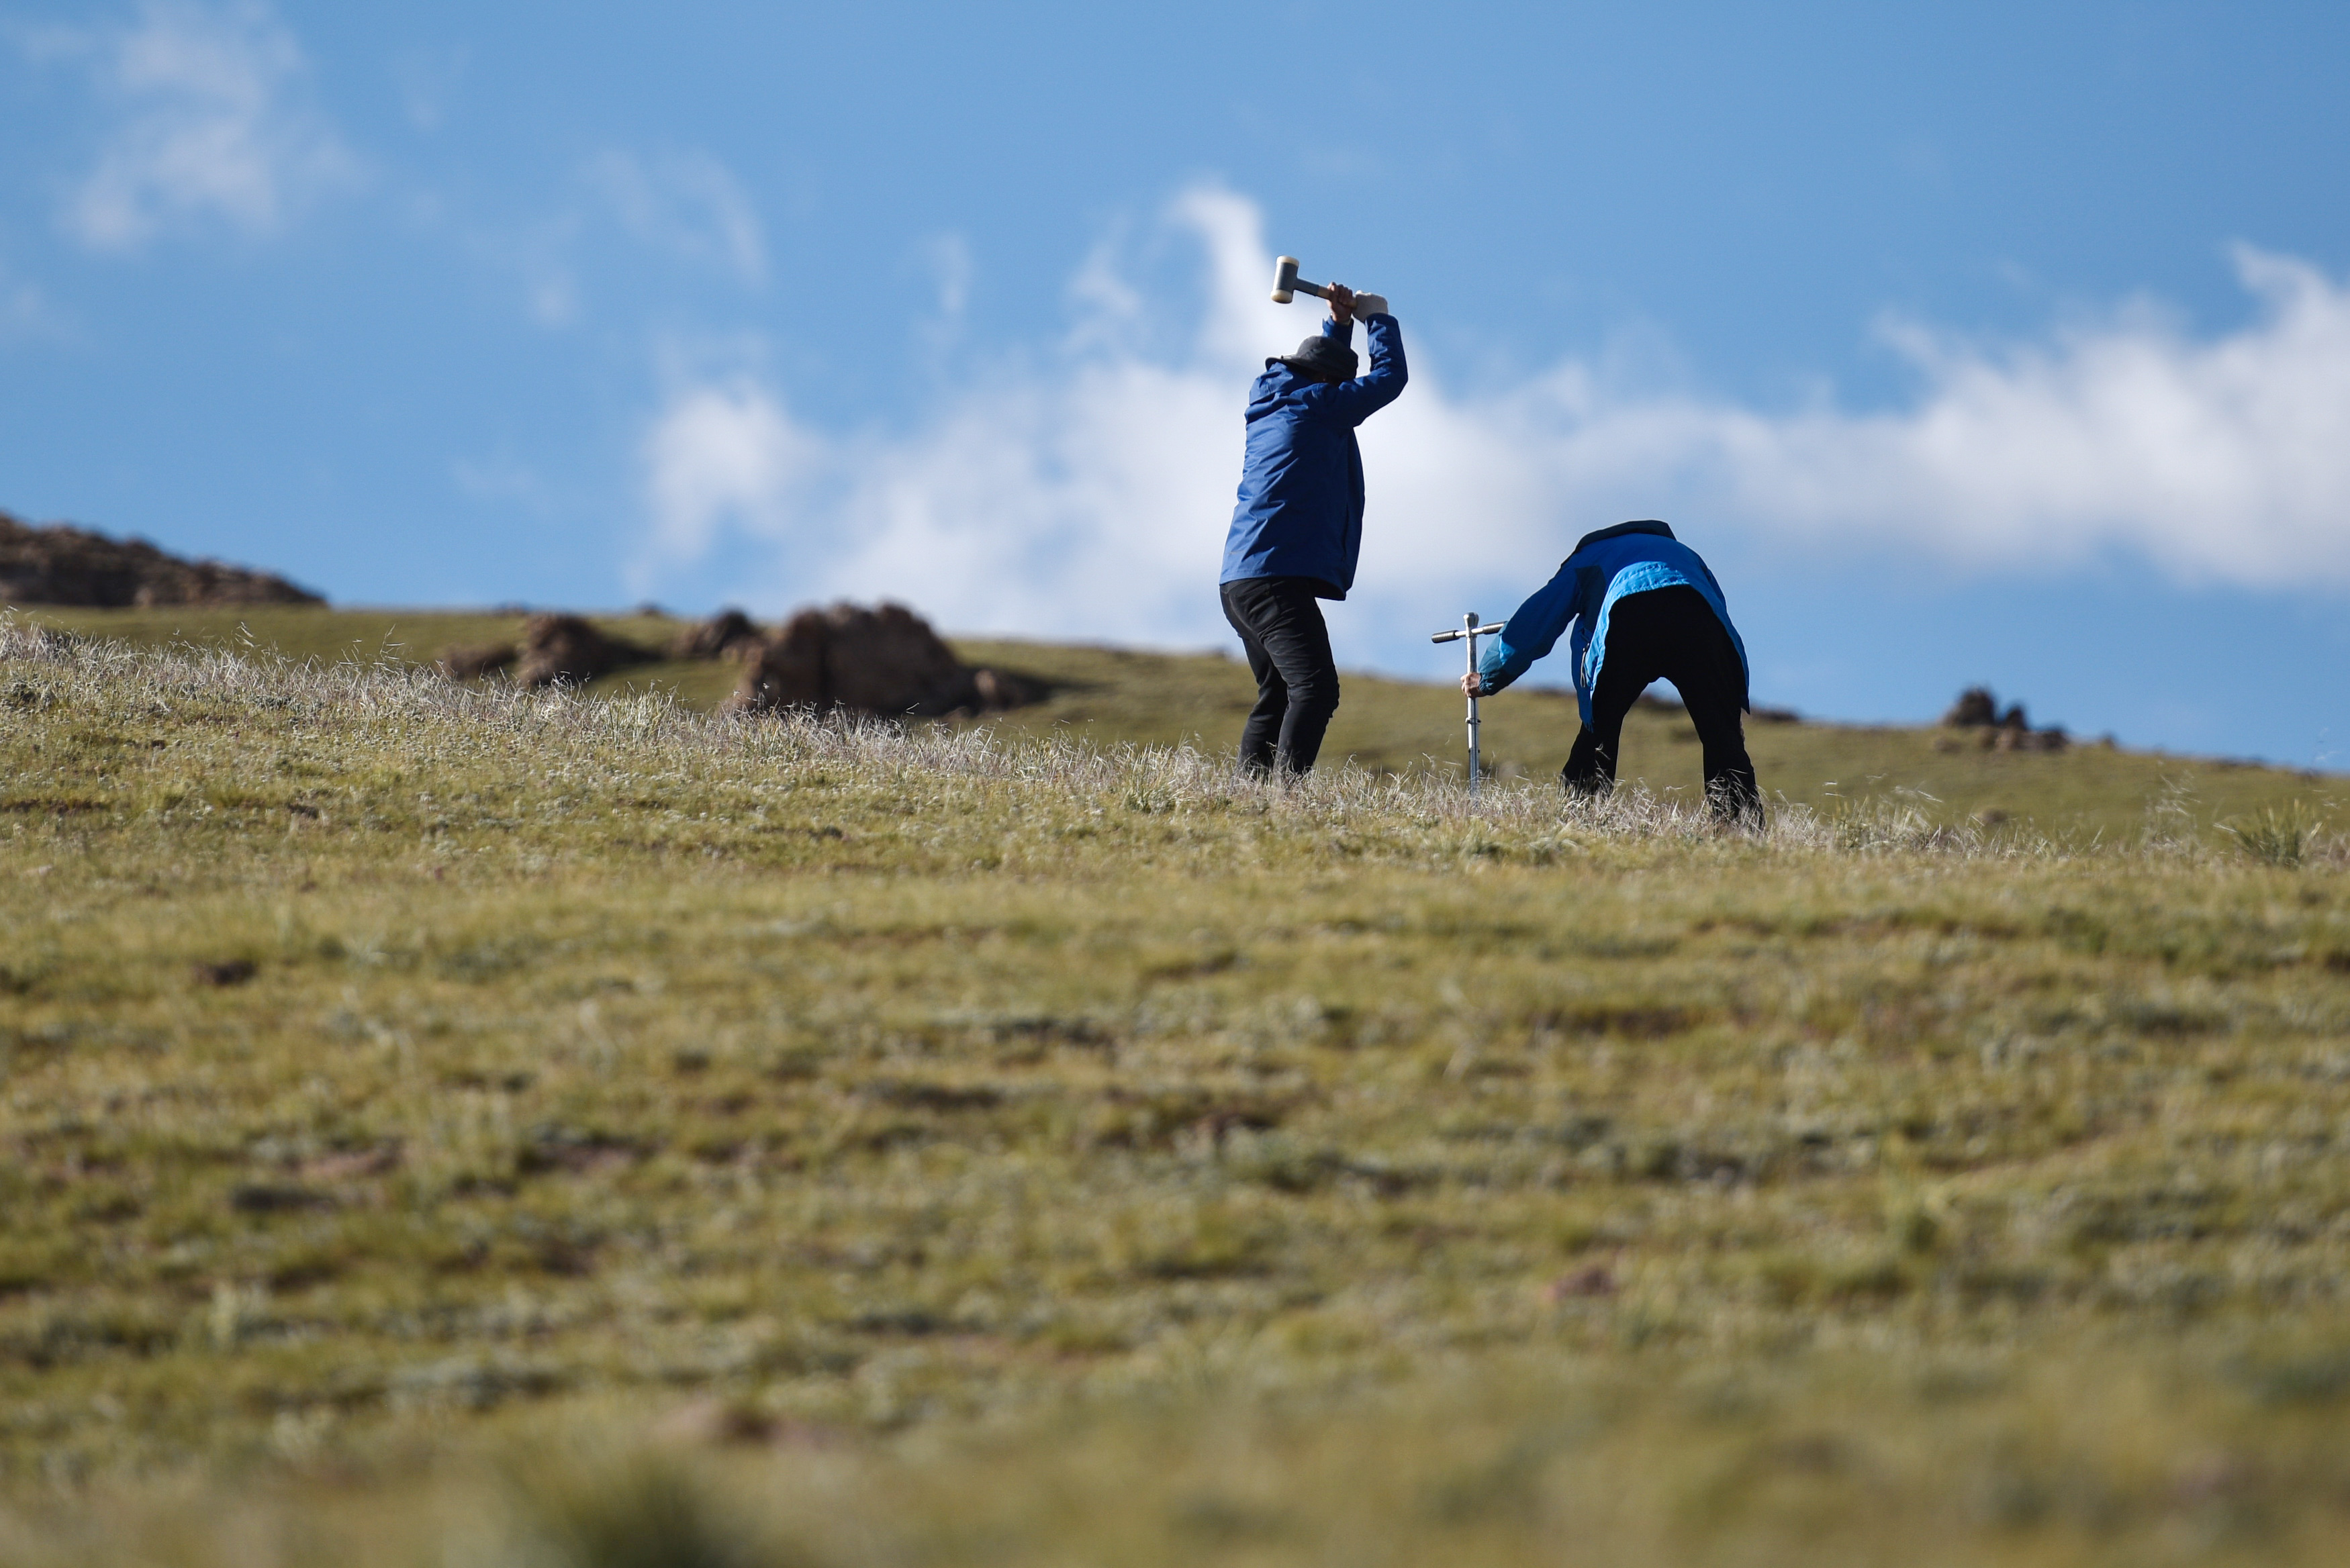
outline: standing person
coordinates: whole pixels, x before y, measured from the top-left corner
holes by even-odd
[[[1462,676],[1463,690],[1472,696],[1492,695],[1505,689],[1551,649],[1571,619],[1576,625],[1570,647],[1583,725],[1561,776],[1569,793],[1596,797],[1613,790],[1623,720],[1641,692],[1658,678],[1675,685],[1701,740],[1707,804],[1716,818],[1759,828],[1764,820],[1761,793],[1743,740],[1741,712],[1750,708],[1746,653],[1711,569],[1661,522],[1647,519],[1585,535],[1552,580],[1523,603],[1483,651],[1477,674]]]
[[[1243,642],[1259,695],[1242,734],[1239,759],[1243,773],[1292,777],[1311,770],[1339,699],[1339,685],[1318,599],[1343,600],[1353,584],[1360,544],[1366,487],[1355,428],[1402,391],[1408,374],[1398,325],[1382,297],[1332,285],[1329,318],[1291,356],[1269,359],[1250,391],[1244,463],[1219,585],[1225,615]],[[1351,323],[1363,319],[1369,341],[1370,370],[1357,379]]]

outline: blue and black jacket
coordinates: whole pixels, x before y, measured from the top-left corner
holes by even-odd
[[[1617,601],[1630,594],[1681,585],[1695,589],[1715,612],[1735,646],[1743,673],[1751,680],[1746,651],[1713,575],[1697,553],[1677,541],[1666,523],[1651,520],[1627,523],[1585,535],[1551,581],[1523,602],[1482,654],[1479,669],[1488,693],[1505,689],[1550,651],[1570,621],[1576,625],[1570,646],[1581,717],[1586,724],[1592,722],[1592,693],[1604,664],[1609,613]],[[1741,707],[1749,707],[1745,691],[1741,691]]]
[[[1246,455],[1219,582],[1273,576],[1302,577],[1315,582],[1316,597],[1343,600],[1353,584],[1360,546],[1365,499],[1363,471],[1355,430],[1368,416],[1395,400],[1406,385],[1408,371],[1396,317],[1383,313],[1366,318],[1370,367],[1359,379],[1332,384],[1306,378],[1278,358],[1270,360],[1253,386],[1247,414]],[[1322,334],[1350,347],[1351,327],[1325,318]]]

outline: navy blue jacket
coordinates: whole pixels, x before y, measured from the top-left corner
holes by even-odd
[[[1583,722],[1592,722],[1591,697],[1605,662],[1608,616],[1617,601],[1629,594],[1678,586],[1693,587],[1709,605],[1730,635],[1744,671],[1748,657],[1717,581],[1699,555],[1677,541],[1665,523],[1650,520],[1623,524],[1586,535],[1549,583],[1531,596],[1506,622],[1503,632],[1485,646],[1479,662],[1486,693],[1497,692],[1513,682],[1536,660],[1548,654],[1571,620],[1576,627],[1571,641],[1573,673]]]
[[[1247,414],[1246,454],[1220,582],[1274,576],[1311,578],[1320,597],[1343,599],[1352,585],[1359,552],[1366,491],[1355,426],[1399,396],[1409,378],[1397,320],[1389,314],[1367,318],[1370,369],[1359,379],[1335,384],[1307,379],[1278,359],[1270,360],[1253,386]],[[1350,345],[1352,328],[1325,318],[1322,334]]]

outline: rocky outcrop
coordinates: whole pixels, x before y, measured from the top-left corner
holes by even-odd
[[[438,668],[452,679],[470,680],[507,670],[520,687],[583,683],[621,668],[664,657],[679,659],[739,659],[744,668],[726,707],[727,711],[841,711],[880,717],[927,718],[999,711],[1044,701],[1052,691],[1045,682],[1013,672],[965,666],[921,618],[896,603],[869,608],[842,602],[827,609],[804,609],[771,632],[764,632],[737,609],[683,628],[660,654],[605,632],[580,616],[541,614],[529,618],[523,642],[452,646],[442,652]]]
[[[825,610],[801,610],[746,658],[743,677],[726,707],[733,711],[770,711],[792,708],[843,711],[884,717],[931,717],[998,711],[1042,700],[1048,693],[1043,683],[1006,672],[964,666],[925,621],[902,606],[886,603],[873,609],[844,603]]]
[[[821,613],[811,610],[798,613],[746,656],[743,677],[724,709],[734,711],[772,711],[792,708],[816,708],[831,705],[827,670],[827,624]]]
[[[644,649],[602,631],[579,616],[544,613],[532,616],[525,626],[525,642],[514,673],[516,685],[533,689],[556,683],[582,684],[618,669],[647,661],[650,656]]]
[[[445,649],[437,662],[442,672],[452,680],[472,680],[505,670],[512,666],[519,655],[519,649],[510,642],[470,645],[453,645]]]
[[[886,603],[873,609],[841,603],[827,611],[826,667],[829,700],[833,704],[864,712],[932,717],[979,706],[973,670],[963,665],[925,621],[902,606]]]
[[[2000,722],[1996,699],[1990,688],[1975,687],[1964,690],[1955,703],[1944,713],[1939,722],[1944,727],[1969,728],[1996,725]]]
[[[2067,732],[2059,726],[2035,731],[2029,723],[2024,706],[2019,701],[2002,711],[1991,690],[1986,687],[1967,688],[1939,722],[1944,728],[1976,730],[1979,735],[1978,744],[1983,750],[2056,752],[2068,745]]]
[[[116,540],[92,531],[59,524],[35,526],[0,512],[0,603],[108,607],[269,604],[323,605],[326,599],[278,576],[207,560],[192,561],[172,556],[142,539]]]
[[[750,655],[764,640],[763,634],[743,611],[730,607],[706,620],[691,625],[680,632],[669,646],[667,656],[673,660],[705,659]]]
[[[1045,701],[1051,694],[1052,689],[1049,684],[1035,678],[985,667],[973,670],[973,689],[982,712],[996,712]]]
[[[1986,733],[1982,745],[1987,749],[2001,751],[2062,752],[2069,745],[2069,738],[2066,731],[2057,727],[2037,730],[2019,725],[2003,725]]]

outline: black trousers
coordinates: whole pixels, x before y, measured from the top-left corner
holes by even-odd
[[[1592,721],[1581,730],[1562,775],[1563,785],[1572,793],[1599,795],[1613,790],[1623,722],[1638,698],[1653,680],[1668,680],[1678,689],[1702,743],[1705,786],[1710,810],[1719,818],[1762,826],[1763,812],[1761,792],[1743,741],[1742,713],[1747,696],[1745,672],[1735,646],[1711,606],[1694,588],[1679,586],[1627,595],[1611,608],[1600,678],[1591,693]]]
[[[1220,590],[1225,614],[1243,643],[1259,692],[1240,742],[1240,765],[1244,772],[1262,774],[1277,768],[1284,774],[1304,774],[1314,766],[1327,727],[1339,703],[1338,678],[1315,590],[1326,586],[1308,577],[1263,577],[1224,583]]]

